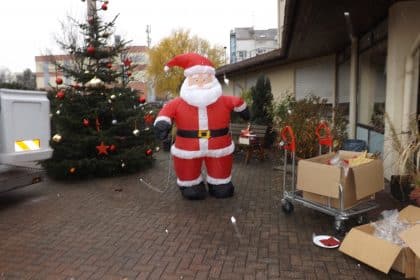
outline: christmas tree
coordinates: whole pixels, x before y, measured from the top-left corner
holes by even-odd
[[[71,82],[64,85],[62,76],[56,75],[56,86],[49,94],[51,105],[52,137],[50,144],[54,151],[52,157],[41,163],[51,177],[59,179],[84,178],[92,176],[111,176],[138,171],[150,166],[153,161],[154,138],[152,127],[156,113],[149,106],[143,96],[128,87],[131,77],[132,63],[127,52],[127,42],[123,40],[117,40],[111,44],[111,37],[114,31],[116,16],[111,22],[104,22],[99,15],[108,9],[108,1],[89,0],[90,7],[86,22],[73,21],[80,31],[82,42],[75,40],[68,42],[59,42],[62,48],[67,51],[71,59],[70,63],[56,63],[57,69],[66,77],[70,77]],[[96,2],[100,3],[100,8],[96,9]]]

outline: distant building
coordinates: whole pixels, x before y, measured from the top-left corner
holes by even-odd
[[[245,59],[253,57],[257,55],[265,53],[279,48],[278,35],[278,31],[276,28],[263,30],[256,30],[252,27],[248,27],[244,28],[236,28],[230,32],[230,63],[234,63],[239,62]]]
[[[73,84],[74,80],[70,77],[64,75],[56,66],[55,62],[64,65],[70,65],[72,62],[72,57],[69,55],[47,55],[43,56],[35,56],[36,68],[36,81],[37,89],[47,90],[52,87],[57,86],[55,81],[58,76],[62,77],[64,84]],[[139,91],[146,95],[147,95],[147,83],[145,70],[148,64],[147,47],[143,46],[129,46],[127,56],[131,59],[133,67],[131,82],[129,82],[129,87]],[[114,61],[114,65],[121,65],[122,61]]]

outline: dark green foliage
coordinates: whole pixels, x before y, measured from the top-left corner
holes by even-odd
[[[272,106],[273,96],[271,90],[271,84],[269,79],[265,75],[260,75],[257,80],[256,85],[251,88],[252,103],[251,118],[252,123],[256,124],[267,125],[271,125],[273,122]]]
[[[258,78],[255,86],[251,87],[252,106],[251,107],[251,123],[253,124],[268,125],[267,134],[266,132],[264,147],[270,147],[275,139],[275,133],[273,130],[273,95],[271,89],[271,84],[269,78],[264,75],[258,76]]]
[[[112,33],[115,19],[109,23],[103,23],[96,15],[89,19],[89,23],[77,24],[85,39],[80,46],[75,41],[59,44],[72,56],[73,62],[62,65],[57,63],[57,67],[62,71],[65,76],[73,78],[74,84],[58,86],[48,94],[51,104],[51,116],[52,136],[59,135],[63,138],[59,141],[50,140],[50,144],[54,151],[51,159],[42,162],[49,176],[58,179],[78,179],[92,177],[116,176],[120,174],[137,172],[151,166],[153,162],[152,152],[156,146],[152,126],[152,122],[157,110],[148,104],[139,104],[139,93],[127,87],[128,79],[127,72],[131,69],[130,65],[122,66],[121,61],[128,56],[125,51],[127,42],[121,41],[111,44],[108,39]],[[108,147],[105,154],[100,154],[97,148],[102,143]],[[92,85],[88,83],[94,78],[100,79],[103,83]],[[94,46],[96,52],[92,53],[86,52],[89,46]],[[110,68],[110,63],[115,66]],[[139,133],[133,133],[137,129]]]
[[[302,100],[296,101],[294,97],[287,96],[283,101],[277,104],[275,112],[276,120],[276,125],[280,131],[287,125],[291,126],[294,132],[296,139],[296,155],[301,158],[309,158],[318,155],[319,151],[319,146],[317,137],[315,133],[315,129],[321,121],[326,121],[329,125],[334,142],[334,149],[339,149],[344,141],[347,137],[346,130],[347,122],[342,113],[336,108],[332,108],[331,104],[327,104],[327,100],[314,96],[309,96]]]

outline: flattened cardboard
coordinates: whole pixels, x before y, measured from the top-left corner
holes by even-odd
[[[344,253],[385,273],[388,273],[396,259],[400,253],[401,249],[402,248],[385,240],[380,239],[372,235],[373,231],[373,227],[369,225],[363,225],[352,229],[351,229],[342,242],[339,251]]]
[[[399,218],[404,221],[406,221],[413,224],[419,221],[420,221],[420,207],[412,206],[414,205],[410,205],[406,207],[399,212]]]
[[[419,259],[420,257],[420,224],[417,224],[399,234],[400,237],[407,245],[416,255]]]
[[[322,205],[334,208],[340,209],[340,200],[335,198],[320,195],[304,191],[302,193],[302,197],[307,200],[318,203]],[[355,196],[355,193],[351,191],[348,191],[344,197],[343,205],[343,209],[347,209],[357,205],[358,204],[366,201],[371,199],[372,198],[368,197],[364,199],[357,200]]]
[[[405,241],[408,246],[404,248],[374,236],[374,227],[368,224],[352,228],[343,240],[339,250],[344,253],[369,265],[387,274],[390,268],[398,271],[404,273],[406,278],[416,277],[416,279],[420,279],[420,273],[419,258],[415,253],[420,249],[419,245],[420,233],[420,225],[415,225],[415,223],[420,220],[420,207],[410,205],[399,212],[400,219],[413,223],[411,227],[400,234],[400,237]]]

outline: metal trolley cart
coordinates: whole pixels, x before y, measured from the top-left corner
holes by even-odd
[[[334,227],[336,231],[344,231],[344,222],[350,218],[357,217],[359,223],[364,222],[364,214],[367,212],[377,208],[378,204],[371,200],[364,201],[350,208],[344,209],[344,194],[343,187],[339,184],[339,207],[335,208],[328,205],[323,205],[313,201],[306,199],[302,196],[302,192],[296,189],[296,139],[292,127],[286,126],[281,130],[282,146],[284,153],[283,180],[283,197],[281,201],[282,209],[286,214],[293,212],[294,208],[293,204],[296,203],[329,215],[334,216]],[[323,146],[327,146],[331,153],[333,140],[330,135],[330,131],[326,123],[320,123],[315,132],[318,138],[320,155]],[[288,154],[290,154],[291,160],[291,184],[287,187],[286,177],[288,172],[287,169]]]

